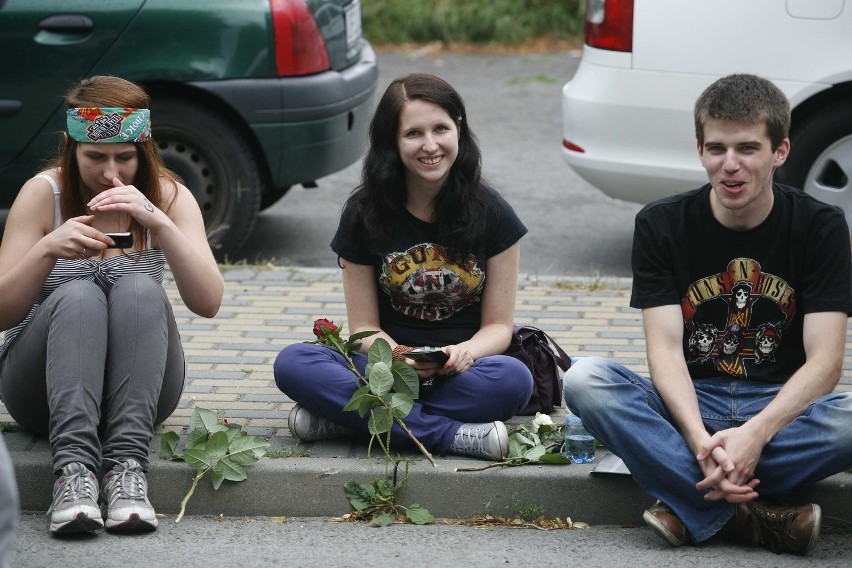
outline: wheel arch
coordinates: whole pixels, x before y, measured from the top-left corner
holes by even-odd
[[[261,197],[273,189],[273,178],[267,158],[257,138],[242,116],[220,98],[202,89],[199,89],[185,83],[180,83],[164,81],[143,81],[141,83],[153,99],[174,98],[182,98],[216,113],[228,121],[241,135],[248,146],[257,164],[261,177]],[[156,116],[152,116],[153,122],[156,122]]]
[[[791,137],[797,133],[802,126],[807,122],[810,117],[824,109],[828,106],[839,101],[852,100],[852,79],[835,85],[830,88],[819,92],[797,105],[791,112],[792,118],[790,132]]]

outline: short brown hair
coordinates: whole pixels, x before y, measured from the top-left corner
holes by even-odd
[[[732,74],[719,79],[706,88],[696,101],[694,109],[695,133],[700,146],[704,143],[704,124],[709,119],[715,119],[748,123],[753,124],[764,123],[773,149],[777,149],[784,139],[788,138],[791,119],[791,113],[788,99],[780,89],[769,80],[750,74]]]

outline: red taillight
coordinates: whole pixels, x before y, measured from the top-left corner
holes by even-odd
[[[562,144],[566,149],[580,153],[585,153],[585,150],[581,147],[571,142],[566,139],[563,139]]]
[[[616,51],[632,52],[633,14],[634,0],[587,0],[585,34],[585,43],[591,47]]]
[[[304,75],[321,72],[329,69],[329,61],[324,41],[311,11],[304,0],[270,0],[274,35],[277,72],[279,76]]]

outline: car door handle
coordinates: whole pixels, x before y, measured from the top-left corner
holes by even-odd
[[[22,108],[22,104],[20,100],[4,99],[0,99],[0,118],[6,118],[14,115]]]
[[[72,14],[58,14],[43,19],[39,24],[39,28],[44,31],[54,33],[90,33],[94,26],[92,19],[84,15]]]

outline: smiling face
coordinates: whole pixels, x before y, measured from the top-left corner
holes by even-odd
[[[784,163],[789,151],[789,140],[785,138],[777,148],[773,149],[764,123],[751,123],[714,119],[708,119],[703,126],[704,137],[703,144],[698,146],[698,151],[712,187],[710,199],[713,215],[723,225],[734,230],[747,230],[759,225],[769,214],[773,205],[772,181],[774,170]]]
[[[113,178],[118,177],[123,184],[132,184],[140,165],[136,145],[131,143],[102,144],[86,143],[78,143],[75,153],[81,178],[84,186],[90,190],[92,196],[115,186]]]
[[[406,187],[408,192],[423,190],[437,193],[443,185],[458,154],[459,140],[458,124],[440,106],[421,100],[414,99],[405,102],[400,113],[397,142],[400,158],[405,168]]]

